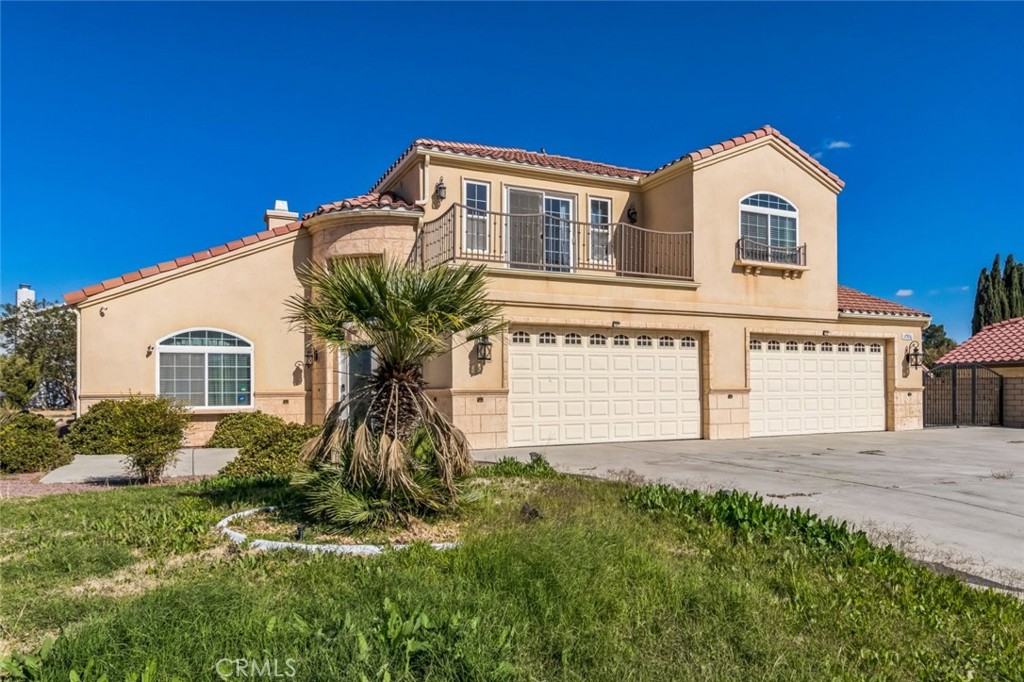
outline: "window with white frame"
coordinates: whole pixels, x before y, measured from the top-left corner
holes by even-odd
[[[757,193],[740,200],[740,229],[741,237],[754,243],[747,247],[755,249],[759,246],[789,248],[797,246],[798,213],[796,207],[786,200],[776,195],[767,193]],[[766,249],[763,260],[768,260],[769,250]],[[753,258],[758,255],[752,252]]]
[[[607,263],[610,258],[610,231],[611,203],[609,199],[595,198],[590,198],[590,257],[593,262]]]
[[[490,186],[485,183],[466,181],[465,186],[465,197],[466,211],[464,231],[464,248],[473,251],[489,251],[488,213],[489,209],[489,194]]]
[[[230,407],[252,407],[252,343],[240,337],[220,330],[200,329],[183,331],[161,339],[157,345],[158,395],[173,398],[195,408]]]

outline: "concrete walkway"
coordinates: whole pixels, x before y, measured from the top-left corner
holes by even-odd
[[[1024,430],[997,428],[956,428],[918,431],[822,435],[725,441],[673,441],[479,450],[475,457],[486,462],[508,455],[526,460],[532,450],[541,453],[560,470],[606,477],[620,476],[625,469],[647,478],[691,488],[736,489],[758,493],[773,503],[802,508],[855,523],[882,542],[892,542],[914,557],[1024,588]]]
[[[76,455],[71,463],[50,472],[40,480],[42,484],[75,483],[116,483],[128,481],[131,477],[126,470],[127,459],[122,455]],[[197,476],[212,476],[237,456],[237,449],[198,448],[189,448],[179,451],[177,460],[166,471],[165,478],[175,478]]]

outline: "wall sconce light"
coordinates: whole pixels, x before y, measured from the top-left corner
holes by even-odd
[[[318,351],[311,345],[306,347],[304,357],[306,367],[311,367],[318,359]]]
[[[905,356],[905,360],[909,363],[912,368],[922,368],[924,355],[917,341],[914,341],[907,346]]]
[[[476,356],[478,361],[483,362],[488,362],[492,360],[492,349],[493,345],[488,336],[483,336],[476,342]]]
[[[612,326],[613,328],[617,328],[621,326],[621,321],[617,320],[613,320],[615,321],[612,321]]]
[[[447,189],[442,176],[439,179],[435,187],[435,194],[436,198],[440,201],[444,201],[446,198],[446,191]]]
[[[154,353],[155,349],[154,345],[150,344],[147,348],[147,357],[151,356]]]
[[[830,335],[830,331],[828,330],[823,330],[822,335],[824,336],[828,336]]]
[[[627,219],[630,224],[636,224],[638,217],[638,213],[635,204],[630,204],[628,208],[626,213]]]

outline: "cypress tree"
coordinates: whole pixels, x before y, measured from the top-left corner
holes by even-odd
[[[988,324],[989,306],[990,280],[987,269],[982,268],[977,283],[973,317],[972,318],[972,335],[977,334],[982,328]]]
[[[1008,300],[1008,319],[1024,317],[1024,264],[1016,263],[1011,253],[1005,261],[1004,272],[1004,286]]]
[[[1009,302],[1005,286],[1004,278],[1000,264],[1000,255],[996,254],[990,274],[990,312],[988,316],[988,324],[999,322],[1009,319]]]

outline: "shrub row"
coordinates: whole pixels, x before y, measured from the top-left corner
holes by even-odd
[[[285,422],[281,419],[281,424],[273,428],[266,428],[256,433],[240,448],[238,456],[221,470],[220,474],[231,477],[245,477],[288,476],[301,466],[300,454],[306,443],[320,433],[320,427],[315,425],[308,426]],[[261,413],[251,413],[243,416],[253,418],[253,422],[262,423],[257,416]]]

